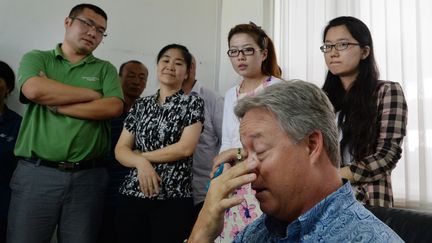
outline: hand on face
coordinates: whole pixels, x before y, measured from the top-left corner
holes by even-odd
[[[213,164],[212,171],[210,175],[210,179],[211,178],[213,177],[215,172],[221,164],[225,163],[229,163],[232,165],[234,165],[237,161],[238,158],[237,157],[238,149],[236,148],[232,148],[227,150],[226,150],[217,155],[213,160]],[[247,158],[247,153],[245,150],[241,149],[241,156],[243,160]]]
[[[204,242],[207,240],[213,240],[222,231],[224,215],[225,210],[241,203],[245,199],[240,196],[230,196],[235,189],[240,187],[243,185],[250,183],[256,179],[256,175],[254,171],[258,164],[256,157],[252,157],[232,167],[228,163],[224,165],[224,171],[220,176],[212,180],[207,196],[192,233],[192,236],[200,235],[201,236],[205,236],[196,241],[191,242]]]

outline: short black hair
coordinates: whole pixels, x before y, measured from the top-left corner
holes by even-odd
[[[77,16],[84,11],[84,9],[88,8],[89,9],[100,15],[107,21],[107,15],[104,10],[97,6],[92,4],[83,3],[83,4],[76,5],[76,6],[72,8],[69,14],[69,17],[75,17]]]
[[[129,61],[128,61],[122,64],[121,65],[119,69],[119,76],[122,76],[122,71],[123,73],[124,66],[130,63],[138,64],[145,65],[141,62],[136,60],[131,60]]]
[[[11,67],[6,63],[2,61],[0,61],[0,79],[1,79],[5,80],[8,91],[8,94],[10,94],[13,90],[15,87],[15,75]]]

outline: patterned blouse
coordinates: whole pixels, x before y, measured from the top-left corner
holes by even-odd
[[[360,161],[344,161],[344,164],[348,164],[354,176],[353,188],[356,194],[356,199],[368,205],[388,207],[393,207],[393,196],[391,184],[391,171],[395,168],[396,164],[401,157],[402,149],[401,147],[403,139],[406,134],[407,116],[407,106],[402,88],[399,83],[387,81],[380,81],[377,99],[377,117],[380,128],[377,140],[377,145],[375,153],[369,155]]]
[[[135,135],[135,141],[134,148],[144,152],[156,150],[175,143],[179,141],[184,128],[197,122],[204,123],[204,102],[200,97],[185,95],[181,90],[171,96],[167,97],[164,104],[158,104],[159,91],[153,95],[138,99],[131,109],[124,123],[124,127],[130,132]],[[191,189],[192,171],[191,173],[192,160],[192,156],[174,162],[153,164],[154,169],[162,179],[160,191],[157,197],[151,198],[157,200],[162,200],[170,198],[187,198],[192,196]],[[137,176],[137,169],[130,170],[119,190],[121,194],[135,197],[146,198],[139,188],[139,182]]]
[[[225,211],[223,231],[215,241],[217,243],[221,243],[232,242],[236,235],[248,225],[258,218],[262,213],[258,201],[255,197],[255,191],[251,189],[251,184],[247,184],[242,186],[234,191],[232,195],[238,195],[243,197],[246,199],[240,204],[230,208]],[[242,147],[240,140],[240,132],[239,134],[240,120],[235,115],[233,110],[238,100],[248,96],[253,96],[262,92],[267,87],[274,84],[279,83],[284,81],[278,78],[272,76],[264,81],[250,93],[241,93],[239,92],[241,84],[237,85],[226,92],[225,99],[224,109],[222,139],[221,152],[231,148]]]

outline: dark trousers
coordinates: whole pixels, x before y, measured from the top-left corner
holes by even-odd
[[[0,220],[0,243],[6,242],[6,234],[7,224],[7,220],[3,218],[1,219]]]
[[[100,231],[99,233],[97,242],[100,243],[119,243],[117,234],[117,230],[115,226],[116,218],[116,213],[117,207],[115,206],[109,205],[105,205],[104,208],[103,216]]]
[[[0,188],[0,239],[0,243],[2,243],[6,242],[6,238],[7,220],[7,211],[9,207],[10,197],[10,193],[9,184],[5,181],[1,181]],[[4,161],[5,163],[8,161]],[[0,169],[4,169],[2,168],[0,168]]]
[[[118,238],[116,224],[117,211],[120,194],[116,195],[117,196],[112,195],[106,196],[104,205],[104,209],[103,214],[100,230],[98,237],[97,243],[119,243]]]
[[[53,168],[42,166],[21,160],[18,164],[10,184],[12,191],[8,222],[7,237],[9,243],[44,243],[49,242],[57,225],[57,231],[58,243],[94,243],[96,239],[103,207],[104,192],[108,181],[108,175],[106,169],[102,167],[74,172],[64,172]]]
[[[193,224],[195,224],[195,220],[196,221],[201,210],[203,206],[204,202],[203,202],[196,204],[193,208]]]
[[[143,243],[149,242],[168,243],[180,243],[189,236],[192,227],[193,211],[193,202],[192,198],[185,198],[161,200],[152,200],[133,197],[123,196],[120,201],[117,211],[117,231],[120,243],[132,243],[136,242]]]

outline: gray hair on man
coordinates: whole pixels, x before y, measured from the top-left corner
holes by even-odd
[[[272,85],[268,87],[261,93],[255,96],[249,96],[244,98],[239,101],[234,110],[237,117],[242,118],[246,112],[254,108],[258,108],[262,107],[268,110],[274,114],[282,129],[296,142],[298,142],[315,130],[321,131],[323,137],[325,150],[333,164],[337,168],[339,168],[340,160],[338,133],[334,109],[326,94],[318,87],[311,83],[300,80],[292,80]]]

